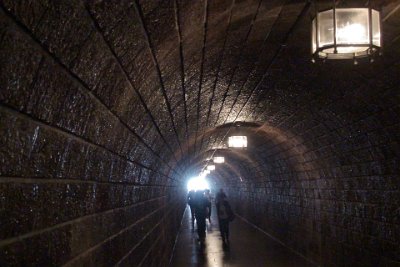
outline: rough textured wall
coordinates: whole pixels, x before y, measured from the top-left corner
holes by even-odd
[[[7,10],[0,9],[0,60],[1,64],[0,87],[0,266],[7,266],[165,266],[168,262],[179,225],[184,203],[177,179],[178,175],[172,168],[171,152],[164,148],[157,131],[140,103],[131,82],[95,28],[88,13],[80,1],[47,4],[36,1],[22,4],[16,1],[2,1]]]
[[[369,1],[382,10],[384,53],[371,64],[335,61],[312,65],[310,61],[310,18],[313,8],[310,1],[287,0],[209,0],[197,1],[175,0],[164,1],[152,0],[34,1],[0,0],[0,141],[1,259],[8,265],[91,265],[164,266],[168,258],[183,208],[182,184],[184,171],[195,175],[203,166],[214,148],[222,148],[231,125],[236,121],[256,122],[263,127],[249,134],[250,149],[241,152],[226,151],[228,163],[218,171],[214,181],[230,187],[230,195],[242,215],[315,262],[327,265],[357,265],[398,264],[399,231],[398,198],[399,106],[400,12],[398,0]],[[322,8],[331,6],[332,0],[320,0]],[[337,1],[344,5],[365,1]]]
[[[250,143],[248,150],[240,152],[250,159],[246,164],[252,166],[253,172],[244,171],[240,174],[243,182],[239,181],[238,175],[231,171],[220,175],[233,177],[226,184],[229,188],[229,195],[239,214],[317,264],[325,266],[400,266],[400,167],[399,156],[400,134],[399,62],[375,67],[375,71],[359,79],[359,68],[343,64],[342,77],[351,72],[350,78],[335,82],[330,76],[323,76],[327,82],[314,84],[305,80],[299,84],[286,82],[289,89],[285,93],[273,84],[263,84],[266,96],[261,106],[268,106],[255,120],[267,122],[261,127],[256,129],[257,133],[249,134]],[[296,70],[287,67],[287,71],[292,77],[296,75]],[[300,93],[303,88],[308,88],[308,97]],[[310,68],[310,76],[316,69],[322,66]],[[328,69],[334,65],[323,66]],[[395,51],[392,56],[397,56]]]
[[[269,65],[264,79],[252,94],[243,90],[237,101],[250,98],[239,115],[243,120],[259,122],[262,126],[248,131],[249,147],[245,151],[225,152],[227,161],[232,163],[217,170],[218,180],[229,189],[228,194],[239,214],[315,263],[324,266],[400,266],[400,178],[400,120],[400,60],[400,42],[390,30],[399,29],[400,15],[393,10],[386,14],[382,13],[384,34],[384,54],[371,64],[365,61],[356,66],[349,62],[335,61],[311,65],[308,54],[309,48],[303,45],[309,41],[309,16],[301,18],[284,45],[280,48],[276,57]]]

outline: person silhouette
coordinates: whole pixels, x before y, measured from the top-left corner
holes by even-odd
[[[216,206],[217,206],[219,205],[219,201],[220,203],[222,197],[226,197],[226,195],[223,189],[221,187],[220,189],[216,196]]]
[[[191,216],[192,229],[194,227],[195,213],[195,209],[194,205],[195,201],[195,192],[194,190],[190,190],[188,193],[187,198],[187,202],[190,208]]]
[[[207,189],[204,191],[204,195],[207,201],[207,214],[206,218],[210,221],[208,222],[211,223],[211,215],[212,201],[212,197],[210,193],[210,191],[211,190]]]
[[[195,201],[194,205],[195,215],[197,227],[197,231],[200,243],[204,244],[205,238],[206,221],[207,211],[207,199],[205,198],[203,190],[196,191],[194,200]]]
[[[225,194],[222,194],[219,201],[217,205],[217,211],[220,231],[223,243],[223,245],[225,245],[229,246],[230,242],[229,237],[229,223],[233,220],[234,216],[234,214],[229,203]]]

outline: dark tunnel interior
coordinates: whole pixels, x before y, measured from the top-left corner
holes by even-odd
[[[311,63],[311,23],[317,1],[319,8],[331,6],[332,0],[81,0],[0,0],[0,266],[168,266],[186,205],[187,180],[201,171],[214,155],[225,156],[225,162],[209,175],[212,190],[225,189],[236,213],[279,240],[317,266],[400,266],[400,0],[335,0],[337,7],[369,5],[381,11],[383,53],[375,57],[373,62],[362,59],[355,65],[352,60],[330,60]],[[227,148],[227,137],[233,134],[247,135],[247,149]]]

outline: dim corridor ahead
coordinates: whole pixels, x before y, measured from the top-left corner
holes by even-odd
[[[255,267],[260,266],[383,267],[400,267],[400,0],[36,0],[0,0],[0,267],[112,267],[225,266]],[[231,225],[230,250],[223,250],[216,217],[208,228],[204,249],[199,249],[186,206],[189,181],[199,177],[213,190],[224,189],[235,212],[240,215]]]
[[[217,218],[214,207],[210,225],[207,219],[207,232],[205,246],[202,248],[197,240],[196,223],[193,230],[191,225],[190,210],[187,206],[184,214],[181,228],[170,267],[290,267],[294,266],[299,267],[314,266],[314,265],[288,249],[273,239],[244,220],[237,216],[234,221],[230,224],[230,248],[223,247],[219,231]]]

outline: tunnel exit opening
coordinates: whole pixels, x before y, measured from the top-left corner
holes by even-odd
[[[193,191],[201,190],[210,189],[209,183],[208,182],[205,177],[201,176],[197,176],[199,177],[194,177],[189,180],[187,184],[187,187],[188,191],[195,190]]]

